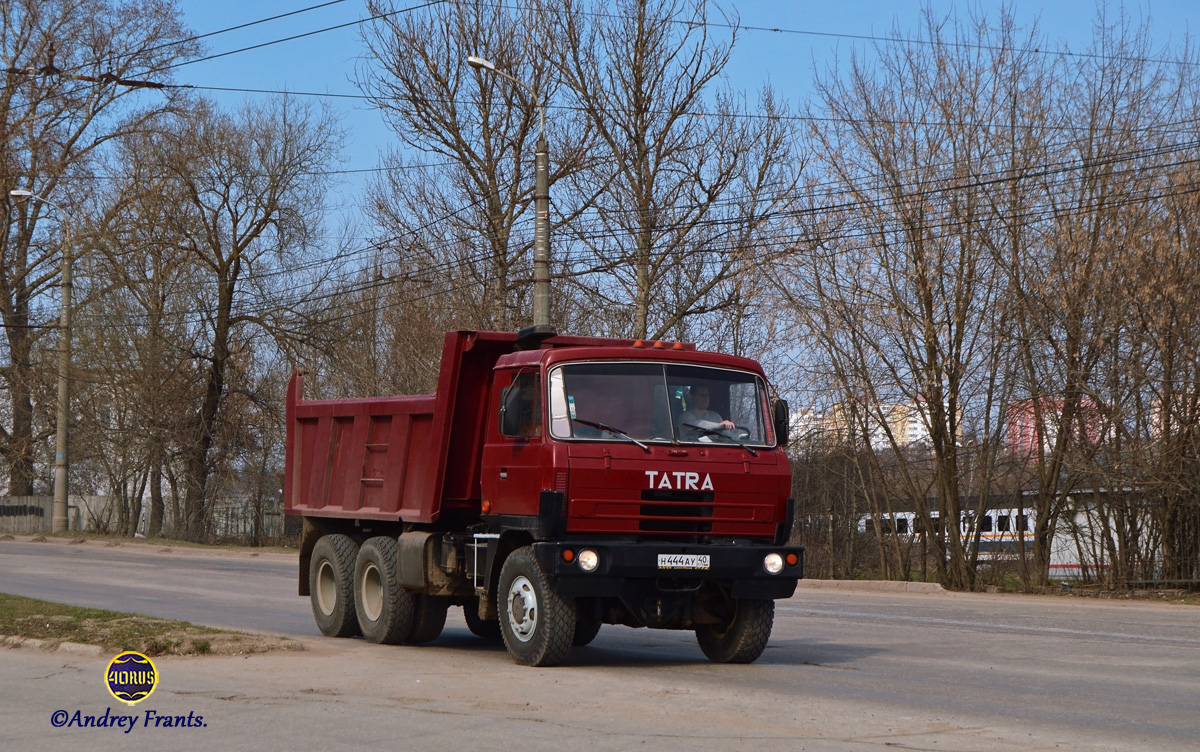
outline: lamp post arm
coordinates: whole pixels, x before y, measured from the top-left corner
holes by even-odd
[[[545,124],[544,109],[536,92],[531,86],[500,69],[494,67],[487,70],[516,84],[528,92],[539,115],[539,129],[540,139],[545,140]]]

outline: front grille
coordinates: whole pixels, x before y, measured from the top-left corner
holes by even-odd
[[[688,502],[695,502],[711,504],[714,498],[713,492],[709,492],[662,490],[642,490],[641,495],[642,500],[647,501]]]
[[[708,519],[713,516],[713,493],[707,492],[643,490],[641,495],[643,501],[651,501],[656,503],[641,504],[640,512],[639,530],[647,532],[700,533],[711,533],[713,523]]]

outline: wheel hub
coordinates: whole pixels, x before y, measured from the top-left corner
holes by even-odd
[[[383,611],[384,601],[384,594],[383,579],[378,567],[372,563],[365,567],[362,575],[361,590],[360,596],[365,617],[372,621],[377,620]]]
[[[509,598],[508,621],[512,631],[518,640],[526,642],[532,638],[537,626],[538,612],[536,596],[533,584],[523,575],[514,579],[509,588]]]
[[[324,560],[319,563],[316,580],[316,593],[318,605],[322,613],[328,616],[333,614],[336,602],[338,585],[336,573],[329,562]]]

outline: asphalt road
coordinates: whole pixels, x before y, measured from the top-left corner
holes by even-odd
[[[709,749],[1200,750],[1200,609],[1191,606],[1068,598],[802,590],[779,606],[772,641],[763,657],[753,666],[718,666],[706,662],[690,634],[606,626],[591,647],[575,650],[565,668],[533,669],[514,666],[503,650],[472,637],[455,611],[442,638],[428,646],[389,647],[315,637],[307,599],[296,596],[295,559],[277,554],[216,556],[120,547],[0,542],[0,590],[54,600],[306,637],[308,652],[232,658],[161,658],[163,688],[133,710],[112,702],[99,683],[107,657],[87,659],[27,650],[0,651],[0,686],[21,689],[0,693],[0,749],[122,748],[130,743],[168,744],[178,748],[318,749],[380,745],[403,749],[516,746],[526,749]],[[153,703],[161,713],[202,714],[209,725],[197,729],[136,728],[129,736],[117,729],[52,728],[53,710],[139,714]]]
[[[0,591],[51,601],[179,619],[212,626],[304,636],[319,636],[307,598],[297,596],[297,556],[277,553],[226,555],[132,543],[110,548],[99,542],[74,545],[59,542],[33,543],[0,541]]]

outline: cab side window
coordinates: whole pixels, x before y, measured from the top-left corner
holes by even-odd
[[[529,437],[540,436],[541,432],[540,409],[540,387],[536,372],[527,371],[519,373],[515,376],[510,386],[502,390],[500,417],[500,433],[506,436],[517,437]]]

